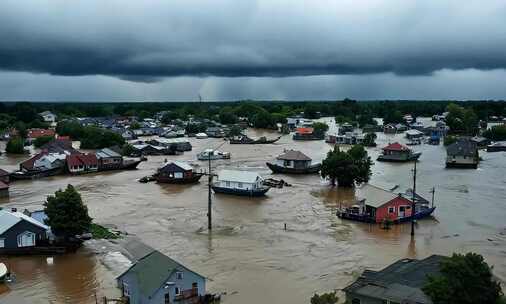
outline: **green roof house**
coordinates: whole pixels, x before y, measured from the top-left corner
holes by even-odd
[[[127,298],[129,304],[159,304],[197,302],[199,298],[205,296],[205,277],[197,273],[192,271],[158,251],[155,250],[139,260],[117,278],[119,287],[122,291],[123,296]]]

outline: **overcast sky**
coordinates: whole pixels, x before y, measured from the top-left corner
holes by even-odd
[[[506,0],[453,1],[437,0],[313,0],[309,1],[295,0],[158,0],[129,1],[119,0],[1,0],[0,5],[0,100],[144,101],[196,100],[199,93],[206,100],[271,99],[340,99],[346,97],[361,99],[506,99]]]

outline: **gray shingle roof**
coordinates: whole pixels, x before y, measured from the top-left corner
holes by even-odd
[[[121,278],[125,273],[133,274],[136,276],[139,288],[139,292],[146,297],[153,295],[159,288],[163,286],[172,273],[178,270],[185,270],[192,271],[160,252],[155,250],[138,261],[118,278]]]
[[[344,289],[345,292],[349,292],[379,299],[387,299],[392,301],[401,302],[404,300],[410,300],[419,303],[432,303],[432,301],[425,295],[421,289],[426,283],[428,275],[438,275],[440,270],[440,263],[445,257],[437,255],[433,255],[422,260],[407,259],[403,259],[396,262],[379,271],[374,271],[366,270],[359,279]]]
[[[258,180],[257,179],[261,178],[259,174],[255,172],[244,171],[234,170],[221,170],[218,174],[218,180],[223,181],[237,182],[248,183],[254,183]]]
[[[380,187],[369,184],[362,184],[356,191],[356,196],[359,201],[365,200],[365,204],[373,207],[377,208],[394,199],[399,195],[396,193],[382,189]]]
[[[287,150],[282,154],[277,157],[277,159],[282,160],[292,160],[307,161],[311,161],[312,159],[303,153],[299,151],[293,150]]]

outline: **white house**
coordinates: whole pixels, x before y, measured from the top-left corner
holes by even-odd
[[[56,114],[53,113],[49,111],[46,111],[39,113],[39,117],[40,115],[44,121],[45,122],[53,123],[56,122],[57,117]]]
[[[235,170],[221,170],[218,175],[218,182],[214,185],[224,188],[232,189],[247,190],[258,189],[262,187],[263,178],[256,172],[243,171]]]

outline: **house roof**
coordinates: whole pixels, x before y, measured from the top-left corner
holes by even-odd
[[[411,130],[407,130],[405,133],[408,135],[414,136],[419,135],[423,135],[424,133],[418,130],[414,129],[409,129]]]
[[[383,148],[383,150],[400,151],[406,151],[411,150],[408,147],[401,144],[397,142],[393,142],[395,143],[390,144]]]
[[[83,165],[93,165],[98,163],[97,159],[95,154],[72,154],[67,156],[67,164],[69,167]]]
[[[373,207],[377,208],[394,199],[399,196],[397,194],[374,185],[368,184],[364,184],[357,188],[355,196],[360,201],[365,200],[365,204]]]
[[[55,131],[50,129],[29,129],[28,132],[27,136],[30,138],[37,138],[45,136],[53,136],[55,135]]]
[[[122,157],[120,154],[108,148],[103,148],[105,149],[98,150],[96,153],[97,158],[101,158],[118,157]]]
[[[419,303],[432,303],[430,299],[425,295],[421,289],[426,283],[428,275],[435,275],[439,274],[440,268],[440,264],[445,257],[437,255],[433,255],[422,260],[408,259],[403,259],[396,262],[379,271],[366,270],[356,281],[344,289],[345,292],[350,292],[378,299],[387,299],[392,301],[401,302],[405,300],[410,300]]]
[[[239,182],[246,183],[254,183],[258,180],[257,179],[262,177],[256,172],[254,172],[235,170],[228,170],[224,169],[226,170],[221,170],[218,175],[218,180],[223,181]]]
[[[296,129],[296,132],[300,134],[312,134],[314,130],[313,128],[309,127],[300,127]]]
[[[476,155],[477,151],[477,144],[469,139],[465,139],[461,138],[456,142],[452,144],[447,147],[447,155],[472,156],[470,157],[472,157]]]
[[[160,252],[155,250],[139,260],[125,272],[118,277],[119,278],[126,274],[133,274],[137,279],[140,293],[145,296],[148,297],[152,295],[160,288],[164,285],[166,281],[174,271],[184,269],[190,271],[192,271]]]
[[[0,190],[2,190],[9,189],[9,185],[1,181],[0,182]]]
[[[4,176],[9,175],[9,172],[0,168],[0,176]]]
[[[167,163],[165,166],[172,164],[186,171],[194,170],[192,166],[185,162],[179,161],[172,161],[174,162]]]
[[[20,212],[9,212],[4,210],[0,210],[0,235],[4,233],[19,222],[23,220],[24,220],[34,225],[44,229],[48,231],[49,227],[30,217]]]
[[[309,161],[313,160],[311,158],[299,151],[293,150],[287,150],[282,154],[277,157],[277,159],[282,160],[294,160]]]
[[[47,152],[41,152],[22,162],[21,161],[20,167],[25,168],[29,170],[33,169],[35,161],[47,154]]]
[[[41,150],[43,151],[52,152],[65,152],[74,153],[78,152],[77,150],[72,147],[72,142],[70,138],[66,138],[62,136],[41,146]]]

